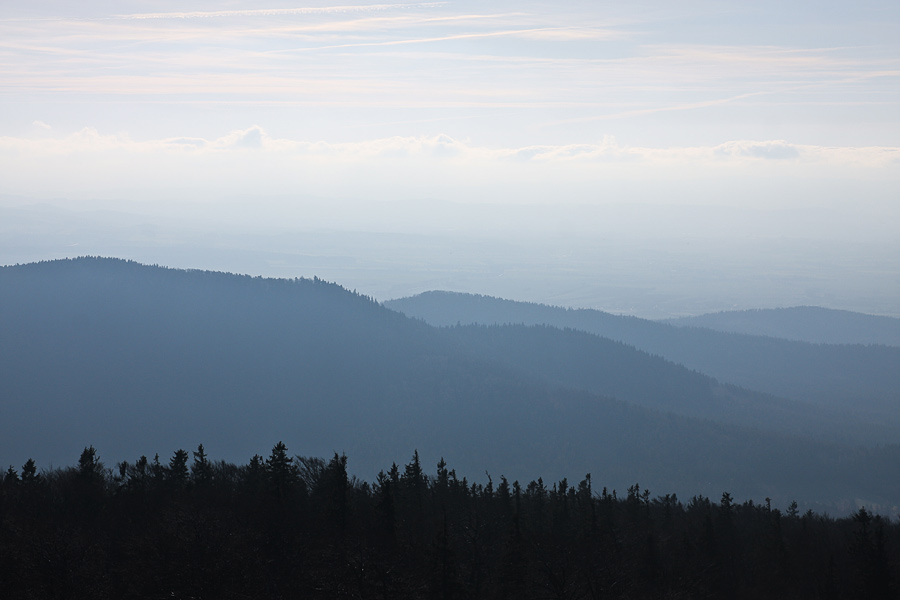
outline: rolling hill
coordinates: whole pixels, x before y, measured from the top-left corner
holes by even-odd
[[[506,325],[482,326],[469,325],[449,328],[447,334],[463,342],[467,350],[487,361],[493,361],[516,369],[530,377],[539,377],[548,385],[580,390],[612,397],[654,410],[781,433],[796,434],[837,442],[866,444],[894,442],[900,434],[895,428],[884,422],[860,419],[855,415],[804,402],[785,399],[721,383],[713,378],[660,357],[646,353],[626,344],[581,331],[543,326]]]
[[[669,319],[662,322],[677,326],[701,327],[723,332],[750,334],[814,343],[837,344],[876,344],[900,347],[900,319],[810,306],[786,308],[720,312],[691,317]]]
[[[436,326],[460,324],[510,324],[543,325],[580,330],[627,344],[713,377],[720,381],[780,397],[817,405],[874,424],[879,423],[900,434],[900,348],[884,346],[813,344],[761,336],[728,333],[693,327],[677,327],[663,323],[587,309],[568,309],[475,295],[444,292],[430,292],[416,296],[385,302],[386,306]],[[874,428],[872,440],[881,440]]]
[[[107,463],[204,445],[209,453],[227,460],[244,460],[283,439],[294,453],[317,456],[346,451],[354,471],[370,478],[375,469],[406,460],[416,448],[427,466],[442,456],[462,474],[478,478],[486,471],[513,479],[579,477],[590,471],[598,484],[621,489],[636,482],[655,491],[715,495],[727,490],[739,497],[790,499],[846,511],[862,498],[871,505],[892,507],[900,502],[900,485],[892,475],[900,459],[900,446],[865,448],[679,415],[636,405],[627,394],[651,393],[654,381],[669,382],[673,389],[692,377],[684,371],[623,346],[602,346],[608,360],[637,365],[633,380],[644,381],[645,391],[627,386],[627,378],[599,378],[577,386],[561,365],[541,371],[532,367],[533,356],[502,356],[474,330],[435,329],[331,283],[315,279],[278,280],[209,272],[176,270],[113,259],[84,258],[0,267],[0,462],[16,465],[33,456],[41,465],[66,464],[92,443]],[[556,332],[512,328],[500,348],[548,343]],[[712,380],[696,379],[696,391],[684,390],[678,402],[713,403],[702,391]],[[580,340],[575,352],[598,351],[594,336]],[[570,331],[553,343],[571,345]]]

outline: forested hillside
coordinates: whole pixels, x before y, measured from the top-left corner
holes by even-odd
[[[900,503],[900,484],[895,475],[900,456],[897,444],[869,448],[696,418],[726,388],[621,345],[547,330],[509,330],[515,336],[492,348],[478,330],[440,330],[396,313],[369,299],[320,280],[274,280],[218,273],[174,270],[111,259],[86,258],[0,268],[0,464],[21,465],[31,457],[41,469],[64,463],[86,445],[94,444],[111,462],[132,459],[150,448],[187,448],[203,442],[210,452],[232,462],[262,452],[276,437],[306,456],[348,452],[356,474],[366,477],[417,449],[428,464],[444,455],[463,475],[555,480],[593,473],[599,484],[622,491],[637,481],[655,491],[716,496],[727,490],[741,499],[769,497],[784,504],[792,500],[844,514],[861,503],[889,512]],[[573,362],[580,353],[608,367],[592,375],[581,366],[545,360],[550,346]],[[730,388],[723,402],[747,403],[759,398]]]
[[[900,438],[900,429],[876,419],[863,419],[855,415],[810,403],[784,399],[726,384],[663,358],[646,353],[626,344],[581,331],[547,326],[501,325],[484,326],[470,325],[450,328],[445,332],[481,358],[517,368],[533,377],[540,377],[550,384],[607,395],[656,410],[783,433],[804,435],[827,440],[854,443],[890,443]]]
[[[447,326],[459,323],[549,325],[556,327],[577,329],[629,344],[725,382],[777,396],[813,403],[854,414],[870,422],[881,421],[900,433],[900,347],[814,344],[757,336],[727,333],[692,327],[675,327],[664,323],[584,309],[571,309],[505,300],[483,296],[442,292],[429,292],[418,296],[385,302],[386,306],[437,326]]]
[[[665,320],[666,323],[678,326],[701,327],[727,332],[761,335],[814,343],[845,344],[875,344],[900,346],[900,319],[891,317],[870,315],[811,306],[786,308],[729,311]]]

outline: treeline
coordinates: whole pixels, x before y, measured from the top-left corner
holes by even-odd
[[[900,525],[862,509],[844,520],[797,510],[796,502],[781,510],[768,501],[736,503],[727,492],[716,502],[698,495],[685,502],[671,494],[655,495],[636,484],[620,494],[595,485],[589,474],[577,483],[532,481],[524,485],[488,475],[484,484],[461,478],[442,461],[428,474],[415,453],[408,464],[382,471],[371,484],[348,475],[346,454],[327,459],[291,456],[282,442],[266,457],[256,455],[245,466],[209,459],[202,445],[192,454],[180,449],[168,460],[142,458],[106,469],[93,446],[84,450],[76,466],[39,472],[31,460],[19,472],[10,466],[0,486],[0,587],[4,598],[492,598],[896,598],[900,588]]]

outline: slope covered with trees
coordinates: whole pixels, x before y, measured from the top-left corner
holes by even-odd
[[[726,384],[663,358],[646,353],[626,344],[581,331],[547,326],[501,325],[483,326],[472,325],[449,328],[446,333],[463,344],[467,350],[486,360],[517,368],[533,377],[540,377],[549,384],[602,394],[659,411],[790,434],[798,434],[829,440],[856,443],[894,442],[900,434],[896,428],[877,420],[866,420],[811,403],[788,400]]]
[[[844,344],[873,344],[900,346],[900,319],[890,317],[861,314],[849,311],[807,306],[785,308],[729,311],[673,319],[669,319],[663,322],[678,326],[701,327],[726,332],[760,335],[813,343]]]
[[[22,465],[29,456],[42,466],[61,464],[86,444],[96,444],[115,462],[138,455],[145,448],[186,448],[203,441],[211,452],[232,461],[260,452],[275,437],[309,455],[351,454],[356,472],[367,477],[416,448],[430,464],[443,455],[465,475],[489,473],[527,481],[539,473],[549,479],[576,478],[589,471],[620,490],[634,482],[680,494],[716,494],[727,489],[737,497],[827,505],[832,512],[852,510],[858,501],[890,511],[900,498],[900,484],[893,475],[900,460],[900,446],[861,448],[709,421],[636,406],[620,386],[629,378],[576,385],[569,372],[540,371],[523,362],[486,354],[484,343],[455,331],[437,329],[384,308],[374,301],[320,280],[275,280],[216,273],[174,270],[109,259],[88,258],[0,268],[0,464]],[[623,347],[596,360],[639,366],[631,378],[637,382],[670,381],[667,392],[693,402],[693,384],[700,392],[709,380],[694,382],[681,371]],[[593,352],[591,340],[576,351]]]
[[[589,309],[568,309],[475,295],[444,292],[429,292],[418,296],[385,302],[386,306],[438,326],[461,324],[505,324],[547,325],[581,330],[625,343],[714,377],[720,381],[774,395],[829,407],[872,423],[880,422],[900,433],[900,347],[812,344],[766,337],[727,333],[694,327],[678,327],[639,318],[620,316]]]

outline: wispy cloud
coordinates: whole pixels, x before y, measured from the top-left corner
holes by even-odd
[[[565,33],[569,30],[566,28],[535,28],[531,29],[517,29],[470,33],[465,33],[450,35],[430,37],[418,37],[380,41],[362,42],[303,47],[284,50],[272,51],[276,53],[303,52],[340,49],[395,46],[415,44],[425,44],[441,42],[512,36],[531,38],[542,35],[547,35],[549,39],[568,39]]]
[[[320,7],[280,8],[241,10],[151,13],[143,13],[116,15],[112,18],[128,20],[171,19],[214,18],[237,17],[261,17],[336,14],[431,8],[445,6],[449,2],[430,2],[426,3],[355,5]]]
[[[349,86],[336,82],[358,81],[356,104],[368,94],[373,106],[552,106],[630,103],[630,109],[542,120],[552,125],[622,119],[731,104],[755,96],[782,96],[772,101],[807,100],[796,93],[816,87],[845,85],[852,80],[878,86],[877,80],[898,78],[900,61],[889,56],[862,57],[854,48],[838,48],[654,43],[625,19],[606,19],[619,25],[610,28],[598,14],[545,10],[529,3],[517,4],[518,11],[460,12],[452,2],[415,3],[236,10],[141,13],[54,22],[0,23],[0,92],[39,95],[60,93],[164,96],[166,101],[194,102],[201,94],[218,102],[245,101],[249,93],[259,101],[318,102],[306,92],[320,93],[331,88],[338,95]],[[332,96],[334,105],[347,105],[347,98]],[[362,85],[364,79],[378,80],[381,86]],[[434,70],[444,70],[446,78],[433,77]],[[689,93],[691,97],[673,97],[672,91]],[[303,55],[319,53],[315,62]],[[394,102],[384,102],[395,91]]]
[[[795,159],[800,157],[801,149],[797,146],[782,140],[771,141],[760,142],[752,141],[738,141],[725,143],[714,148],[714,152],[718,155],[727,157],[738,156],[747,156],[756,158],[773,159]]]

